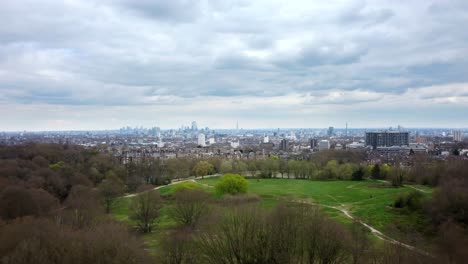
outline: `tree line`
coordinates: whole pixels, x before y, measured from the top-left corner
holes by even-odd
[[[438,162],[424,159],[416,160],[412,167],[365,164],[362,156],[353,152],[339,151],[325,152],[308,160],[284,160],[274,156],[256,160],[191,159],[185,158],[164,160],[150,159],[122,165],[117,159],[94,150],[72,145],[38,144],[26,144],[18,146],[0,146],[0,258],[3,263],[79,263],[88,262],[111,263],[145,263],[152,260],[144,250],[141,242],[128,227],[116,222],[108,215],[116,198],[127,192],[143,192],[131,202],[130,216],[141,232],[154,232],[154,224],[163,205],[171,206],[171,217],[180,225],[163,239],[160,261],[166,263],[372,263],[403,263],[407,260],[416,263],[431,263],[423,257],[414,257],[412,253],[393,245],[375,249],[366,244],[362,252],[355,253],[359,244],[354,236],[360,236],[327,218],[308,205],[289,204],[273,210],[262,209],[257,204],[260,198],[249,194],[231,194],[246,188],[234,189],[231,183],[223,184],[222,199],[214,199],[212,195],[194,188],[184,188],[165,198],[157,192],[145,192],[149,188],[167,183],[172,180],[218,173],[237,173],[252,177],[271,178],[275,177],[328,180],[362,180],[368,178],[389,181],[395,188],[404,183],[416,183],[437,187],[431,199],[418,203],[418,195],[402,197],[395,207],[421,210],[429,220],[437,245],[435,255],[443,257],[443,263],[461,263],[466,257],[468,216],[468,164],[464,161]],[[292,241],[290,234],[295,234],[297,241]],[[226,244],[222,236],[233,242]],[[289,232],[272,232],[283,229]],[[332,241],[339,236],[341,241]],[[253,225],[257,231],[250,230]]]

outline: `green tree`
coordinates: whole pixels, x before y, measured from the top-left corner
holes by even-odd
[[[220,180],[216,183],[215,188],[217,194],[221,195],[225,194],[229,194],[246,193],[248,188],[248,183],[246,179],[240,175],[236,174],[224,174],[226,175],[222,176]]]
[[[324,169],[324,174],[326,178],[331,179],[335,179],[337,176],[339,171],[337,170],[339,169],[338,162],[335,160],[331,160],[329,161],[328,161]]]
[[[380,179],[380,168],[379,164],[375,164],[372,169],[371,172],[371,178],[376,179]]]
[[[227,160],[223,160],[220,167],[220,173],[224,174],[227,173],[232,173],[233,171],[233,165],[231,161]]]
[[[352,174],[352,180],[357,181],[359,181],[363,180],[365,172],[364,171],[364,170],[360,165],[357,170],[355,170]]]
[[[194,172],[196,176],[200,177],[200,175],[203,179],[203,176],[211,174],[214,170],[214,168],[212,164],[206,161],[200,161],[195,165],[194,170]]]

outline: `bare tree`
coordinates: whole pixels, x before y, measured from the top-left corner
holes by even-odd
[[[153,226],[156,219],[159,215],[159,211],[162,205],[162,200],[158,191],[146,191],[133,198],[130,207],[130,218],[135,221],[138,227],[142,232],[147,233],[152,231]]]
[[[176,221],[182,225],[193,228],[197,223],[203,214],[208,211],[208,203],[210,198],[209,194],[201,190],[193,189],[179,189],[174,195],[175,201],[173,206],[171,210],[171,215]]]
[[[115,199],[119,196],[124,193],[125,187],[124,183],[116,176],[114,175],[109,175],[106,179],[102,181],[98,188],[104,200],[105,205],[106,213],[110,213],[112,205]]]
[[[161,242],[162,255],[160,257],[162,263],[169,264],[191,264],[197,263],[197,252],[192,239],[192,234],[191,230],[186,228],[182,228],[173,231],[164,236]]]

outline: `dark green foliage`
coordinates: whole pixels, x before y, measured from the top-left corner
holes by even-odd
[[[372,169],[371,172],[371,178],[374,179],[380,179],[381,175],[380,174],[380,166],[379,164],[375,164]]]
[[[393,205],[396,208],[407,208],[411,211],[417,211],[422,209],[423,207],[423,203],[424,195],[419,191],[412,191],[412,192],[398,196]]]
[[[360,165],[359,168],[352,173],[352,180],[356,181],[360,181],[363,180],[364,176],[365,173],[363,168]]]

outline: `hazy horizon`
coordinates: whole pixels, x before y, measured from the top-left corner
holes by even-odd
[[[464,26],[468,24],[468,2],[460,0],[448,1],[252,1],[174,0],[170,1],[130,0],[26,1],[4,1],[0,3],[0,131],[107,130],[127,126],[178,128],[196,119],[200,126],[220,129],[234,128],[237,120],[242,128],[344,127],[346,122],[352,127],[432,127],[463,128],[468,126],[468,34]]]

